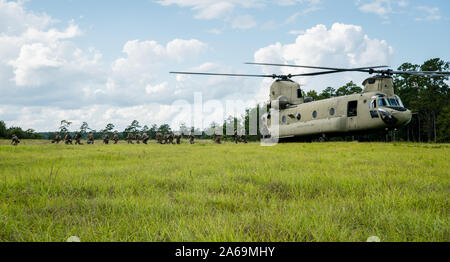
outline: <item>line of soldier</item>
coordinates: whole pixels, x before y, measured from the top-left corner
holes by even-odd
[[[162,132],[158,132],[156,135],[156,139],[157,143],[162,144],[181,144],[181,140],[182,136],[180,133],[175,134],[172,132],[165,134],[160,133]],[[192,136],[190,141],[192,145],[194,143],[193,136]]]
[[[182,136],[180,133],[175,134],[173,133],[163,134],[159,131],[156,135],[156,139],[157,143],[162,144],[181,144],[181,140]],[[145,144],[148,144],[148,140],[151,140],[147,133],[143,133],[143,136],[137,132],[134,136],[133,133],[129,132],[126,140],[128,144],[134,144],[133,141],[134,139],[138,145],[141,141]],[[78,131],[72,139],[71,133],[66,133],[64,137],[64,142],[66,145],[73,144],[73,138],[75,141],[75,145],[83,145],[81,142],[81,135]],[[236,144],[241,143],[248,143],[245,135],[238,135],[237,130],[234,131],[235,141]],[[94,132],[90,132],[88,136],[87,144],[95,144]],[[20,142],[19,138],[13,133],[11,145],[17,146]],[[221,135],[214,133],[213,137],[215,144],[221,144]],[[62,140],[60,135],[57,132],[52,142],[53,143],[59,144]],[[189,138],[190,144],[195,144],[195,137],[194,132],[190,132]],[[110,137],[109,134],[105,134],[103,138],[103,144],[109,144]],[[116,144],[118,143],[119,139],[118,133],[116,131],[113,136],[112,141]]]

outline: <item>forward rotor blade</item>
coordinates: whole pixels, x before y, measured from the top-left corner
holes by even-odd
[[[274,75],[260,75],[242,74],[230,74],[212,73],[205,73],[187,72],[169,72],[172,74],[176,74],[193,75],[199,75],[218,76],[222,76],[241,77],[252,77],[271,78],[275,78],[280,77],[282,76]]]
[[[332,71],[326,71],[310,73],[296,74],[290,75],[290,77],[309,76],[314,76],[330,74],[338,73],[342,73],[344,71],[340,71],[334,70]]]
[[[296,65],[282,64],[262,63],[253,63],[249,62],[244,64],[255,65],[273,66],[288,67],[301,68],[320,69],[327,70],[346,71],[357,71],[367,69],[372,69],[385,68],[389,66],[374,66],[370,67],[352,68],[334,68],[328,67],[308,66]]]

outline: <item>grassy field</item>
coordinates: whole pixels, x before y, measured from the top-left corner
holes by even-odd
[[[25,141],[18,147],[8,146],[9,141],[2,140],[0,144],[0,241],[63,241],[74,235],[85,241],[295,241],[365,241],[368,237],[376,235],[383,241],[450,241],[449,206],[450,186],[450,145],[362,143],[283,144],[273,147],[262,147],[258,144],[236,145],[229,143],[221,145],[205,144],[159,145],[113,145],[75,146],[53,145],[46,141]]]

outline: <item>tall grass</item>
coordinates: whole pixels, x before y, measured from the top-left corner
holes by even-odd
[[[76,235],[83,241],[323,241],[364,241],[370,236],[376,235],[383,241],[450,241],[449,209],[450,175],[449,161],[450,145],[359,143],[283,144],[272,147],[262,147],[257,144],[237,145],[230,143],[219,145],[209,144],[183,145],[112,145],[76,146],[54,145],[25,141],[19,148],[0,144],[0,241],[65,241],[69,236]]]

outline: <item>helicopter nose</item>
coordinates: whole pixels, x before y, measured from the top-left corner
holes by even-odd
[[[406,126],[407,125],[411,122],[412,118],[412,112],[409,110],[407,110],[403,112],[396,111],[398,112],[392,112],[393,116],[398,120],[398,124],[402,126]]]

